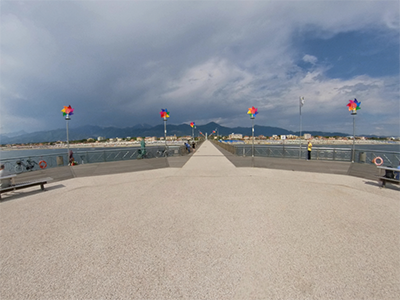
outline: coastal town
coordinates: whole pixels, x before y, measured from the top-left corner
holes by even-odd
[[[111,138],[107,138],[99,136],[97,139],[92,138],[69,141],[69,144],[75,147],[89,147],[93,148],[110,147],[131,147],[138,146],[144,140],[146,144],[180,144],[188,141],[193,140],[193,136],[188,135],[182,136],[171,135],[166,137],[166,142],[164,137],[150,136],[152,137],[127,137],[123,138],[119,137]],[[331,137],[327,136],[314,136],[306,133],[300,137],[295,135],[275,135],[269,136],[259,135],[254,137],[254,143],[260,145],[277,144],[296,144],[305,143],[310,140],[313,144],[336,145],[347,145],[353,143],[353,136],[343,137],[335,136]],[[25,149],[31,149],[44,148],[48,149],[55,148],[63,148],[67,147],[67,141],[50,142],[19,144],[6,144],[0,145],[2,150]],[[385,137],[381,138],[371,137],[357,136],[354,141],[355,144],[400,144],[400,138],[390,137]],[[252,136],[233,133],[227,136],[210,135],[207,139],[215,139],[230,142],[246,144],[252,144]],[[205,139],[205,136],[197,136],[194,140]]]

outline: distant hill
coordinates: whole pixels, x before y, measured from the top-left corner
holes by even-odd
[[[125,128],[109,127],[104,127],[88,125],[69,129],[69,140],[80,140],[90,138],[96,138],[100,136],[107,138],[124,137],[136,137],[155,136],[160,137],[164,135],[164,124],[153,126],[146,124],[138,124],[134,126]],[[33,143],[45,142],[66,141],[66,128],[59,129],[29,133],[24,133],[16,136],[0,135],[0,144]],[[197,137],[199,129],[201,132],[211,134],[213,130],[217,129],[219,135],[227,136],[232,133],[247,135],[251,136],[251,127],[235,127],[233,128],[222,126],[214,122],[203,125],[198,125],[195,131]],[[256,135],[263,135],[267,136],[278,135],[286,135],[291,134],[298,135],[299,133],[277,127],[263,126],[255,125],[255,129]],[[187,124],[175,125],[171,124],[167,124],[167,135],[183,136],[192,134],[192,128]],[[325,136],[348,136],[348,134],[335,132],[306,131],[314,136],[318,135]]]

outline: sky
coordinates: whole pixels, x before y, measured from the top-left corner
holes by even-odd
[[[66,128],[61,110],[69,104],[75,109],[69,127],[88,125],[127,127],[145,123],[153,126],[163,124],[159,111],[166,108],[170,113],[168,124],[194,123],[201,125],[213,121],[228,127],[251,127],[251,121],[247,113],[249,106],[259,108],[254,124],[300,131],[299,96],[305,97],[301,118],[303,132],[315,130],[331,132],[353,133],[353,119],[346,105],[354,98],[361,102],[355,121],[357,134],[399,136],[400,128],[399,74],[400,6],[399,1],[312,0],[308,1],[106,1],[9,1],[1,0],[1,25],[0,133],[29,132]]]

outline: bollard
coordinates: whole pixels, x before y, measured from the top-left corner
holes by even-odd
[[[58,166],[63,165],[64,165],[63,156],[57,156],[57,160],[56,158],[57,164]]]
[[[366,153],[364,152],[360,152],[359,155],[359,162],[361,163],[365,163],[366,161]]]

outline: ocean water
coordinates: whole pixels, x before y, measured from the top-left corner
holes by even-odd
[[[60,155],[67,155],[68,151],[67,149],[25,149],[21,150],[19,149],[17,150],[0,150],[0,160],[4,159],[19,158],[24,158],[33,156]],[[355,150],[378,151],[400,152],[400,144],[373,144],[369,145],[355,145]],[[141,147],[139,146],[135,147],[115,147],[93,148],[70,148],[74,153],[78,152],[93,151],[110,151],[122,149],[136,149]],[[322,145],[314,144],[312,148],[333,148],[352,149],[352,145]],[[267,145],[270,147],[277,147],[282,148],[282,145]],[[298,145],[285,145],[285,147],[298,147]],[[262,147],[262,145],[255,145],[255,147]],[[305,143],[302,147],[306,147]]]
[[[379,151],[400,152],[400,144],[384,144],[378,145],[379,144],[362,145],[357,145],[356,143],[355,148],[356,150],[377,151]],[[352,145],[347,145],[349,144],[343,145],[315,145],[314,143],[313,148],[337,148],[348,149],[352,149]],[[303,147],[308,145],[304,144]]]

